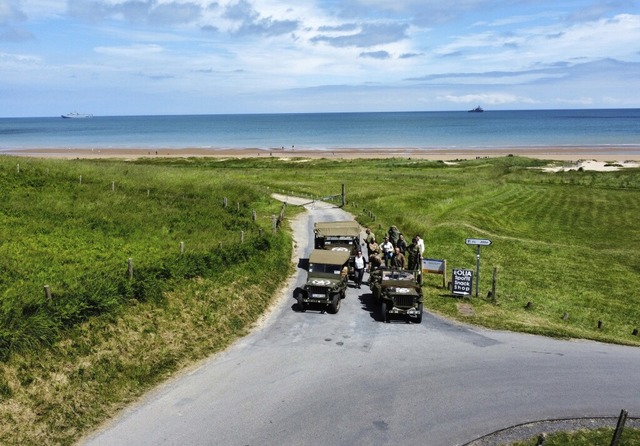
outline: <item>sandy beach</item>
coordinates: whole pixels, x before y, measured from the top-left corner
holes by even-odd
[[[166,148],[162,149],[110,148],[103,149],[91,148],[37,148],[6,150],[2,152],[7,155],[60,158],[65,159],[93,159],[104,158],[127,159],[166,157],[182,158],[193,157],[238,158],[258,157],[297,158],[369,159],[393,157],[448,161],[513,155],[540,159],[573,162],[584,160],[622,164],[626,161],[640,161],[640,147],[533,147],[521,148],[515,147],[495,149],[491,148],[484,149],[480,148],[430,149],[351,148],[324,150],[312,149],[258,149],[252,148],[238,149]]]

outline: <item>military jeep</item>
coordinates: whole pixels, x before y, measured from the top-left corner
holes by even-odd
[[[380,268],[370,273],[369,282],[369,286],[373,294],[374,301],[379,308],[381,320],[385,322],[390,322],[391,315],[403,315],[411,318],[417,323],[422,323],[423,303],[423,298],[421,285],[422,281],[421,271],[417,270],[416,271],[408,270],[399,270]]]
[[[346,221],[330,221],[316,222],[314,225],[314,248],[335,251],[343,251],[349,253],[349,275],[353,276],[355,269],[355,257],[361,248],[361,230],[360,226],[356,221],[350,220]]]
[[[338,312],[341,304],[341,300],[345,298],[347,285],[347,278],[342,271],[349,261],[350,252],[342,251],[328,251],[315,249],[310,255],[307,280],[303,289],[299,289],[296,296],[298,303],[299,310],[303,312],[311,305],[317,305],[321,307],[323,312],[328,306],[328,312],[334,314]]]

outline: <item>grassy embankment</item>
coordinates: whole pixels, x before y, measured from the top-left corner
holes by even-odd
[[[212,159],[73,162],[1,159],[0,180],[6,193],[2,209],[2,342],[18,351],[3,362],[0,377],[0,442],[19,444],[65,444],[175,370],[226,345],[258,315],[288,271],[289,239],[280,234],[276,237],[249,237],[248,248],[238,249],[239,229],[255,235],[249,209],[258,208],[258,224],[268,233],[277,205],[266,198],[269,190],[279,189],[318,196],[335,194],[346,184],[350,212],[380,235],[393,223],[406,234],[422,233],[430,257],[446,259],[449,267],[475,268],[475,249],[464,244],[467,237],[490,238],[494,245],[482,249],[481,297],[464,300],[473,308],[472,317],[459,313],[460,299],[451,298],[438,286],[443,278],[433,275],[426,280],[427,308],[453,318],[500,329],[639,345],[640,341],[631,331],[640,324],[637,290],[640,284],[640,234],[636,221],[640,205],[640,171],[610,173],[585,172],[545,173],[530,168],[543,163],[516,157],[461,162],[453,166],[438,162],[403,160],[351,160],[279,161],[275,159],[218,160]],[[497,301],[486,299],[494,266],[498,270]],[[133,257],[137,277],[127,279],[126,258]],[[52,308],[57,311],[53,324],[37,321]],[[43,298],[42,285],[50,284],[54,298],[49,303]],[[27,330],[54,336],[20,337]],[[220,209],[221,196],[229,196],[229,209]],[[179,241],[185,241],[185,256],[177,254]],[[239,215],[234,205],[239,201],[244,214]]]
[[[602,428],[604,429],[578,431],[565,433],[556,433],[548,435],[543,442],[544,446],[579,446],[610,445],[614,434],[614,428]],[[618,446],[631,446],[640,444],[640,430],[627,428],[623,430],[621,437],[620,435]],[[534,437],[525,441],[513,443],[507,446],[530,446],[538,444],[538,437]]]
[[[68,444],[175,371],[222,348],[241,335],[261,315],[291,270],[291,237],[284,231],[272,234],[272,214],[279,215],[281,205],[231,174],[188,167],[139,166],[124,162],[34,160],[0,157],[0,185],[2,192],[0,216],[0,444],[29,445]],[[128,258],[132,258],[133,278],[129,276]],[[49,285],[51,299],[46,296],[43,285]],[[221,207],[224,196],[229,206]]]

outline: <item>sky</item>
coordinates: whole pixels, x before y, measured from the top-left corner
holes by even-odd
[[[640,108],[640,1],[628,0],[98,0],[0,0],[0,117],[58,116],[71,111],[104,115],[206,114],[465,110],[480,105],[487,110],[595,108]]]

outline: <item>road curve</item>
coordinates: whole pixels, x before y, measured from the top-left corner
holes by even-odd
[[[616,416],[624,407],[632,417],[640,414],[640,388],[636,384],[640,362],[640,349],[585,341],[562,341],[536,336],[486,330],[453,323],[427,312],[421,324],[382,323],[375,320],[369,289],[350,288],[338,314],[297,313],[292,291],[304,283],[305,273],[300,267],[276,306],[257,329],[225,351],[203,362],[199,367],[159,387],[98,432],[81,442],[85,445],[323,445],[380,445],[419,444],[433,446],[461,445],[511,425],[558,418]],[[351,219],[345,211],[323,203],[308,203],[307,212],[292,222],[298,258],[306,258],[312,248],[311,238],[313,221]]]

